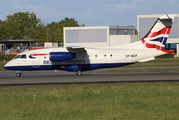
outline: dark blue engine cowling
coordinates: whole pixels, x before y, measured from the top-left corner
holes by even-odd
[[[51,62],[52,61],[62,61],[71,59],[75,58],[76,54],[75,56],[75,53],[63,52],[50,52],[49,54]]]

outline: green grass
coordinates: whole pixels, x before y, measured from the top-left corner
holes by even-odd
[[[171,69],[140,69],[126,70],[107,70],[101,72],[112,73],[135,73],[148,72],[179,72],[179,68],[173,68]]]
[[[67,120],[117,120],[122,119],[129,120],[160,119],[164,120],[173,119],[179,119],[179,93],[178,91],[179,87],[179,83],[175,82],[160,82],[156,83],[127,83],[105,84],[100,84],[62,85],[28,86],[0,87],[0,113],[1,119],[6,120],[21,120],[19,119],[32,120],[36,119],[43,120],[47,119],[52,120],[60,119]]]
[[[157,59],[152,61],[140,63],[130,64],[132,65],[124,66],[125,67],[147,67],[162,66],[179,66],[179,58],[157,58]]]
[[[0,61],[0,71],[6,71],[6,69],[4,69],[4,67],[5,63],[1,63]]]
[[[157,62],[153,61],[155,62],[151,62],[137,63],[126,66],[123,67],[149,67],[162,66],[179,66],[179,61],[165,62]]]

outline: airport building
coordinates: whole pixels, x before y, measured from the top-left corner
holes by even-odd
[[[73,46],[92,47],[109,47],[126,44],[131,43],[137,41],[137,35],[135,35],[135,27],[131,26],[127,27],[128,26],[97,26],[93,27],[65,27],[63,28],[64,42],[64,47],[69,46]]]
[[[138,15],[137,18],[137,23],[138,37],[139,35],[138,40],[144,37],[148,32],[159,17],[163,15],[164,14],[156,14],[154,15]],[[170,34],[169,35],[166,46],[166,49],[171,49],[175,50],[176,55],[179,56],[179,14],[175,14],[174,22],[173,23]]]

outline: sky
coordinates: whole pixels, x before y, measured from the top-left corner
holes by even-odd
[[[42,22],[46,24],[55,21],[53,22],[58,22],[62,20],[66,17],[71,18],[75,18],[79,25],[85,24],[85,26],[116,26],[118,22],[119,26],[129,26],[131,25],[137,27],[137,15],[158,14],[179,14],[179,0],[43,0],[45,1],[39,0],[2,0],[0,6],[0,20],[5,20],[7,15],[13,15],[14,13],[21,12],[32,12],[36,14],[37,18],[40,18]]]

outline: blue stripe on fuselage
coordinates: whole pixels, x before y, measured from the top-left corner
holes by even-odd
[[[132,63],[124,63],[126,64],[122,63],[104,63],[102,64],[83,64],[67,65],[68,64],[64,65],[41,65],[37,66],[39,65],[33,66],[7,66],[3,67],[6,69],[13,70],[28,70],[26,71],[30,70],[28,71],[33,70],[54,70],[54,69],[58,70],[73,71],[79,70],[84,71],[92,70],[94,69],[105,68],[109,68],[122,66],[130,64],[134,64]]]

